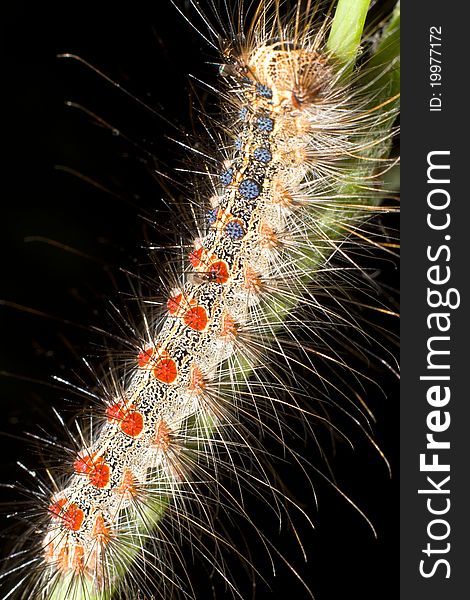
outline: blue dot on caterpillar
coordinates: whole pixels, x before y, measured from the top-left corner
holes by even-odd
[[[224,170],[220,175],[220,179],[221,183],[225,186],[227,186],[231,184],[233,178],[234,170],[233,168],[231,168]]]
[[[273,95],[272,89],[265,85],[260,83],[256,83],[256,87],[255,85],[257,95],[264,98],[268,99],[272,99]]]
[[[239,111],[239,119],[243,121],[244,120],[245,120],[248,114],[248,107],[244,106],[242,106]]]
[[[272,159],[272,155],[271,151],[267,148],[261,147],[255,149],[253,155],[255,159],[261,161],[259,162],[267,163],[271,161]]]
[[[241,195],[247,200],[254,200],[259,196],[260,192],[260,187],[258,183],[252,179],[244,179],[240,184],[238,189]]]
[[[215,208],[208,211],[206,216],[208,225],[210,226],[214,224],[216,222],[219,209],[218,207]]]
[[[273,119],[265,116],[260,116],[257,120],[257,125],[260,131],[266,132],[270,132],[272,131],[274,127],[274,123]]]
[[[245,233],[244,229],[239,220],[233,220],[226,224],[225,230],[228,235],[235,241],[242,239]]]

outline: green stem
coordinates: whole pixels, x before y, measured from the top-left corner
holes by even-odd
[[[327,43],[327,49],[332,55],[339,65],[344,67],[344,74],[346,75],[351,72],[354,66],[355,60],[360,47],[364,25],[370,2],[370,0],[339,0],[337,5],[335,14]]]

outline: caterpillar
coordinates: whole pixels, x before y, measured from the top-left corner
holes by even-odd
[[[389,237],[369,221],[392,208],[375,206],[384,193],[379,183],[393,162],[386,159],[397,111],[392,90],[384,90],[397,62],[373,58],[392,25],[385,21],[376,26],[375,38],[364,45],[363,71],[351,69],[355,58],[336,57],[332,40],[333,12],[305,3],[266,2],[256,9],[237,4],[230,17],[209,4],[203,11],[195,2],[188,18],[205,39],[221,73],[209,87],[216,87],[224,109],[204,118],[212,140],[211,154],[199,145],[192,146],[201,166],[184,168],[206,174],[184,190],[186,209],[176,197],[171,206],[179,220],[176,244],[167,250],[167,271],[160,300],[150,296],[137,302],[139,317],[122,316],[119,330],[121,358],[109,357],[107,369],[100,365],[89,393],[80,382],[69,384],[92,405],[77,426],[67,419],[68,441],[64,444],[49,437],[48,447],[65,455],[66,466],[35,475],[34,504],[20,516],[30,527],[5,568],[3,598],[97,598],[210,597],[185,575],[193,552],[197,564],[206,564],[215,594],[250,595],[250,583],[263,578],[258,565],[271,561],[255,556],[263,547],[265,556],[296,578],[307,579],[273,542],[272,523],[261,512],[266,505],[295,537],[300,520],[311,536],[309,519],[301,503],[286,491],[276,471],[307,472],[304,496],[314,503],[310,479],[319,487],[326,478],[336,488],[334,476],[310,465],[312,449],[330,436],[338,446],[348,437],[341,430],[349,420],[367,440],[370,417],[362,404],[361,389],[370,376],[360,364],[370,365],[379,349],[368,349],[379,332],[359,328],[378,288],[366,269],[357,265],[362,253],[393,246]],[[308,434],[315,440],[304,450],[302,438]],[[376,302],[383,314],[390,309]]]

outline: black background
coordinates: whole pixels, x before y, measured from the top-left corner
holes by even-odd
[[[60,429],[53,421],[51,406],[61,407],[68,416],[81,401],[63,386],[59,390],[49,386],[53,374],[75,381],[90,378],[80,360],[100,338],[89,330],[94,325],[106,328],[106,298],[116,299],[121,276],[118,267],[134,270],[147,256],[139,247],[145,237],[154,235],[141,217],[151,217],[164,192],[152,178],[153,154],[163,170],[176,166],[178,148],[166,137],[182,137],[167,121],[191,132],[193,125],[187,72],[212,82],[217,78],[207,47],[166,2],[135,2],[125,7],[110,3],[18,2],[7,7],[3,22],[2,74],[4,173],[2,178],[0,298],[45,313],[41,316],[10,306],[0,306],[1,330],[1,430],[11,436],[1,436],[2,480],[27,479],[15,464],[17,459],[34,468],[40,458],[31,454],[30,447],[22,441],[25,431],[40,431],[40,427],[60,436]],[[392,463],[392,480],[376,451],[359,439],[356,454],[340,446],[334,459],[334,471],[340,486],[372,521],[378,532],[377,541],[363,519],[340,495],[316,480],[319,502],[318,514],[302,480],[294,475],[291,485],[314,517],[317,531],[302,528],[309,561],[305,566],[296,551],[287,544],[284,550],[309,583],[317,600],[348,598],[398,598],[398,522],[396,446],[397,442],[397,403],[393,392],[385,396],[371,388],[371,407],[378,420],[375,428],[378,444]],[[257,598],[308,597],[282,566],[270,592],[261,586]],[[77,53],[158,112],[157,116],[76,61],[55,58],[61,52]],[[64,106],[70,99],[113,125],[137,145],[96,124],[81,110]],[[381,383],[385,390],[396,384],[386,372]],[[79,178],[56,167],[63,166],[82,174]],[[84,181],[84,176],[110,192]],[[32,236],[41,237],[43,241],[24,241]],[[8,500],[14,492],[2,490]],[[64,405],[63,396],[73,401]]]

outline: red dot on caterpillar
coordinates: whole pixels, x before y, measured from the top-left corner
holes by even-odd
[[[202,263],[202,258],[203,254],[206,250],[201,246],[190,253],[189,258],[191,264],[194,268],[198,268]]]
[[[53,517],[61,520],[62,525],[66,528],[72,531],[79,531],[84,519],[84,512],[74,503],[70,503],[66,498],[62,498],[50,505],[49,510]]]
[[[106,410],[106,414],[108,421],[112,422],[114,421],[118,422],[123,420],[127,410],[128,410],[124,402],[119,401],[107,406]]]
[[[167,307],[169,314],[174,315],[176,314],[180,307],[182,298],[183,298],[182,293],[180,293],[176,295],[169,298],[167,302]]]
[[[176,379],[178,372],[176,364],[174,360],[168,357],[160,357],[157,361],[156,365],[153,370],[154,377],[160,381],[168,384],[173,383]]]
[[[155,351],[155,349],[153,346],[149,346],[144,349],[138,354],[138,366],[142,368],[145,368],[148,364],[152,358],[153,355]]]
[[[72,503],[67,509],[63,515],[61,515],[63,522],[64,526],[73,531],[79,531],[85,517],[84,512],[77,505]]]
[[[136,437],[140,435],[143,429],[144,424],[143,415],[139,412],[133,411],[128,413],[120,423],[120,428],[122,432],[131,437]]]
[[[134,405],[127,406],[123,401],[119,401],[106,408],[106,414],[109,422],[114,422],[118,425],[122,432],[131,437],[137,437],[142,432],[144,423],[142,413],[135,411]]]
[[[226,262],[222,260],[218,260],[211,265],[209,269],[208,274],[216,283],[223,284],[227,282],[229,278],[228,266]]]
[[[66,498],[61,498],[51,504],[48,509],[51,514],[53,518],[60,518],[61,513],[63,509],[67,504],[67,502],[68,502]]]
[[[177,317],[181,317],[188,308],[189,304],[184,295],[180,288],[173,290],[171,295],[167,302],[167,308],[170,315]]]
[[[198,331],[203,331],[206,327],[208,320],[207,312],[205,308],[199,305],[197,305],[190,308],[184,315],[183,320],[186,325],[192,329]]]
[[[108,464],[104,462],[97,464],[93,470],[89,475],[90,483],[94,486],[98,488],[104,488],[108,485],[110,478],[110,468]]]
[[[77,473],[88,474],[92,472],[94,468],[94,457],[89,455],[85,451],[85,454],[81,453],[79,454],[78,458],[74,461],[73,466],[75,472]]]
[[[87,475],[91,484],[98,488],[105,488],[109,482],[110,476],[110,469],[102,456],[98,456],[95,454],[90,455],[85,452],[80,453],[78,457],[73,464],[74,470],[77,474],[83,474]]]

